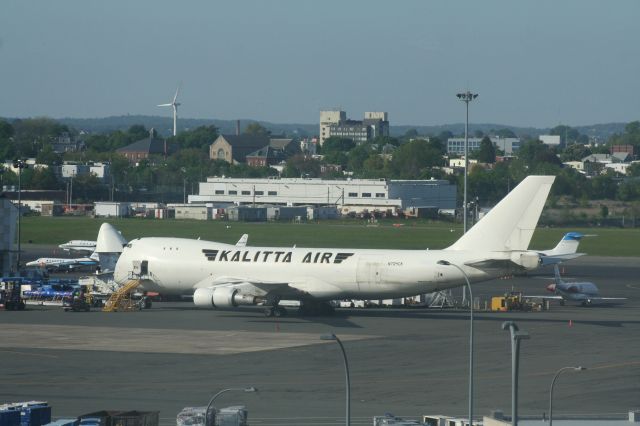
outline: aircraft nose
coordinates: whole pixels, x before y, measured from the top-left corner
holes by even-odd
[[[555,292],[556,288],[556,285],[554,284],[550,284],[546,287],[547,291],[554,292]]]

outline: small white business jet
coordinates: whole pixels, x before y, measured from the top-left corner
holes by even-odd
[[[58,246],[66,251],[70,251],[92,253],[95,251],[96,245],[96,241],[84,240],[71,240]]]
[[[26,267],[39,267],[44,268],[48,271],[58,271],[65,270],[70,271],[82,267],[98,265],[99,261],[98,254],[94,252],[89,257],[73,258],[49,258],[43,257],[26,263]]]
[[[267,316],[286,314],[285,309],[278,304],[280,300],[301,300],[301,313],[313,314],[331,312],[327,301],[339,299],[382,299],[404,297],[460,286],[465,283],[460,267],[474,283],[538,267],[541,255],[527,249],[554,179],[554,176],[528,176],[452,246],[442,250],[387,250],[365,249],[236,246],[217,242],[176,238],[142,238],[129,241],[116,263],[114,278],[120,284],[139,279],[143,290],[171,294],[193,294],[194,304],[201,307],[228,308],[243,305],[263,305]]]

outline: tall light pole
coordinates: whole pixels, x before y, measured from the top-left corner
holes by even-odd
[[[224,389],[215,394],[210,400],[206,408],[204,422],[204,426],[209,426],[208,420],[208,416],[210,408],[215,400],[221,395],[227,392],[233,391],[244,392],[257,392],[258,390],[254,387],[248,387],[244,388],[230,388]]]
[[[183,204],[186,204],[186,169],[185,167],[181,167],[181,171],[183,175]]]
[[[473,294],[468,276],[462,268],[457,265],[445,260],[440,260],[436,264],[447,266],[453,266],[461,272],[465,280],[469,292],[470,308],[470,324],[469,347],[469,364],[468,395],[468,412],[469,426],[472,426],[473,418],[473,393],[474,387],[473,383],[474,377],[474,319]]]
[[[523,340],[529,339],[529,334],[523,331],[520,331],[514,321],[507,321],[502,323],[502,330],[510,330],[511,342],[512,364],[512,426],[517,426],[518,422],[518,415],[517,411],[518,401],[518,380],[519,358],[520,341]]]
[[[471,93],[470,91],[465,91],[467,92],[457,94],[458,99],[466,103],[466,108],[465,134],[464,153],[465,158],[464,177],[464,188],[463,211],[464,217],[463,224],[463,228],[465,234],[467,231],[467,187],[468,165],[469,165],[468,158],[468,134],[469,112],[469,103],[473,100],[478,97],[478,94]]]
[[[556,379],[565,371],[582,371],[587,369],[581,366],[571,367],[573,366],[567,366],[569,367],[564,367],[558,370],[552,380],[550,388],[549,405],[549,426],[552,426],[553,416],[552,409],[553,411],[553,392]]]
[[[340,339],[333,333],[329,333],[320,337],[321,340],[330,340],[335,341],[339,344],[343,357],[345,369],[346,387],[346,426],[350,426],[350,378],[349,371],[348,362],[345,350],[343,345]]]
[[[23,168],[27,168],[28,166],[24,160],[19,159],[14,161],[13,167],[18,169],[18,228],[17,233],[18,247],[17,260],[16,271],[18,274],[20,270],[21,254],[21,173]]]

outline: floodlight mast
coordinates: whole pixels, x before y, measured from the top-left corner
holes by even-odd
[[[465,91],[467,92],[457,94],[458,99],[466,103],[466,108],[465,134],[464,153],[465,160],[464,173],[464,186],[463,209],[463,213],[464,217],[463,222],[463,232],[466,233],[467,231],[467,219],[468,215],[467,196],[467,187],[468,165],[469,165],[468,158],[468,134],[469,112],[469,102],[470,102],[478,97],[478,94],[471,93],[470,91]]]

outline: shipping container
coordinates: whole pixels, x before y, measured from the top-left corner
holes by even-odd
[[[76,418],[72,419],[60,419],[47,424],[47,425],[44,426],[78,426],[80,421]]]
[[[230,407],[222,408],[216,415],[215,422],[215,426],[247,426],[247,422],[248,412],[244,406],[232,406]]]
[[[0,411],[0,426],[15,426],[20,424],[20,410],[7,409],[9,410],[4,410]]]
[[[37,405],[35,406],[28,406],[21,409],[21,418],[20,422],[21,426],[42,426],[46,424],[51,422],[51,407],[47,405]]]
[[[158,426],[159,420],[159,411],[139,412],[141,411],[129,411],[119,413],[112,416],[112,421],[111,426]]]

